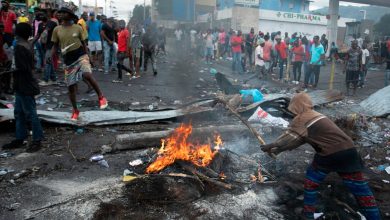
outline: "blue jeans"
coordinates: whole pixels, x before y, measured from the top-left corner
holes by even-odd
[[[111,65],[115,65],[117,63],[116,56],[117,51],[115,49],[113,45],[109,45],[107,41],[103,41],[104,59],[104,69],[107,73],[109,71],[110,67],[110,62],[111,60]]]
[[[385,72],[385,86],[388,86],[390,83],[390,69],[386,69]]]
[[[242,65],[241,60],[242,57],[241,52],[233,52],[233,59],[232,68],[233,72],[236,71],[238,71],[240,74],[243,73]]]
[[[44,77],[44,81],[49,81],[49,79],[56,82],[57,78],[56,74],[54,70],[53,59],[51,59],[51,62],[47,62],[48,58],[51,57],[51,50],[47,50],[45,54],[45,58],[46,60],[45,64]]]
[[[33,141],[41,141],[43,138],[43,131],[37,114],[35,98],[32,96],[27,96],[16,93],[15,98],[15,103],[14,114],[16,125],[16,139],[21,140],[25,140],[28,135],[27,123],[31,123],[32,127],[33,137]]]

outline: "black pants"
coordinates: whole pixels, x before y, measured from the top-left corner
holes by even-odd
[[[297,61],[293,63],[293,67],[294,81],[300,81],[301,75],[302,66],[302,62],[298,61]],[[297,69],[298,71],[298,78],[296,74],[297,73]]]
[[[122,69],[123,69],[128,72],[130,73],[133,72],[122,63],[124,63],[124,59],[128,58],[127,57],[127,56],[126,52],[118,52],[117,55],[117,61],[118,75],[118,79],[121,80],[122,80]]]
[[[156,65],[156,61],[154,56],[154,52],[152,51],[144,51],[145,55],[144,56],[144,71],[147,71],[148,62],[149,58],[151,60],[153,72],[157,72]]]

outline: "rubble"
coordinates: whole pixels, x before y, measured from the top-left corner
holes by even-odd
[[[364,113],[370,116],[372,116],[381,117],[381,116],[385,117],[390,114],[390,85],[379,90],[360,103],[360,107],[362,108]]]

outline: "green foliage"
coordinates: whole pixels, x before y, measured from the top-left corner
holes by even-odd
[[[389,26],[390,22],[390,14],[384,14],[386,15],[382,16],[380,20],[374,26],[374,30],[378,33],[382,34],[384,36],[390,36],[390,30]]]

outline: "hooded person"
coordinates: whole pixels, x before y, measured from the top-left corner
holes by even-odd
[[[310,144],[316,151],[312,164],[307,168],[304,189],[304,207],[303,212],[305,219],[314,219],[316,199],[318,188],[325,178],[331,172],[337,172],[356,199],[364,216],[368,219],[380,219],[380,213],[373,195],[362,173],[364,167],[360,156],[355,147],[351,138],[347,135],[331,120],[322,114],[314,110],[312,101],[309,95],[305,93],[298,93],[292,98],[288,108],[295,116],[288,130],[281,135],[276,141],[270,144],[261,146],[262,150],[276,155],[287,150],[292,150],[306,143]]]

